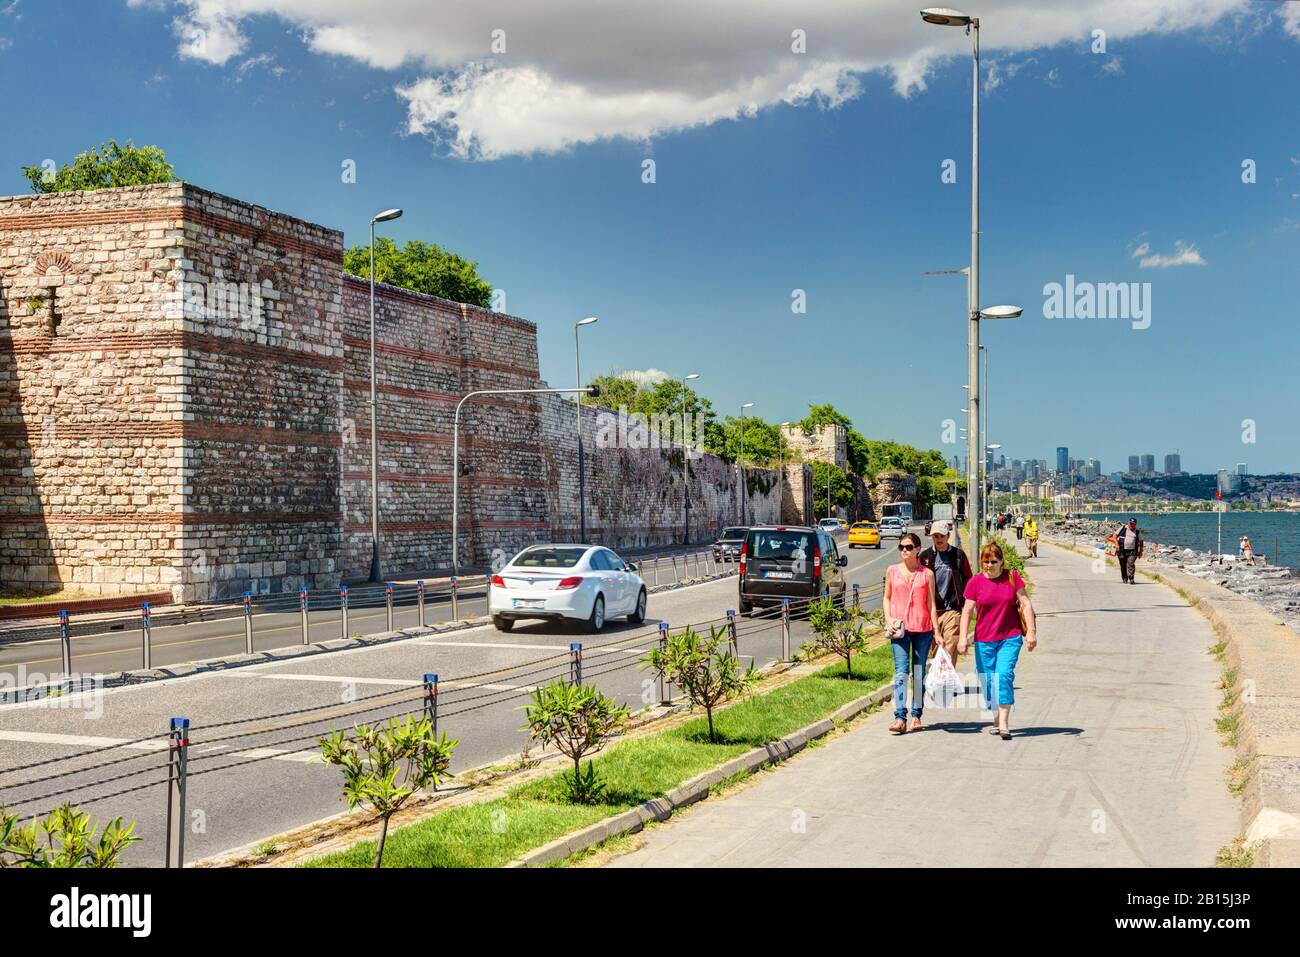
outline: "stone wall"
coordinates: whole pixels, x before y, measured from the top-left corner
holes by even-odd
[[[818,425],[810,434],[806,434],[798,424],[783,423],[780,428],[790,448],[807,461],[817,460],[831,462],[841,469],[847,471],[848,467],[846,431],[843,426],[836,424]]]
[[[661,447],[632,448],[633,441],[609,443],[610,432],[617,436],[617,412],[587,405],[582,409],[588,539],[618,549],[680,543],[684,535],[683,453],[680,446],[666,444],[651,433],[648,441]],[[557,395],[546,395],[539,400],[550,538],[557,540],[577,540],[579,533],[576,415],[574,402]],[[710,454],[692,451],[687,458],[690,500],[690,541],[707,541],[724,525],[740,523],[739,477],[736,466]],[[745,522],[753,524],[777,522],[782,484],[778,470],[746,469]]]
[[[880,514],[881,506],[887,503],[903,501],[912,502],[915,510],[917,501],[916,476],[885,470],[877,475],[875,483],[871,488],[871,497],[876,515]]]

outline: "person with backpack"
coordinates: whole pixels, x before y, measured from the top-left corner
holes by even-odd
[[[937,613],[934,650],[941,644],[956,665],[960,621],[966,583],[974,576],[967,555],[949,543],[953,524],[943,519],[933,524],[930,533],[933,545],[920,553],[920,564],[933,572],[935,579],[935,601]]]

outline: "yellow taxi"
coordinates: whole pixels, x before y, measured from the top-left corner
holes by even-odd
[[[870,522],[857,522],[850,526],[848,537],[848,543],[850,548],[862,546],[873,546],[880,549],[881,543],[879,529],[876,523]]]

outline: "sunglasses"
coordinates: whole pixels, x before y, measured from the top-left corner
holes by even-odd
[[[898,547],[900,551],[912,551],[916,549],[916,546],[911,544],[900,544]]]

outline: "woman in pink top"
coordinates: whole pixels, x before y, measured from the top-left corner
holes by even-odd
[[[899,547],[903,561],[888,568],[885,579],[884,606],[887,618],[904,623],[902,637],[891,637],[895,673],[893,682],[895,719],[888,729],[893,734],[907,733],[907,688],[909,671],[913,678],[911,731],[920,731],[923,709],[925,667],[933,637],[934,622],[938,620],[935,598],[934,571],[921,565],[919,560],[921,541],[915,533],[908,532],[900,537]]]
[[[972,612],[977,612],[975,646],[977,667],[987,709],[996,711],[990,733],[997,734],[1004,740],[1010,741],[1009,717],[1014,698],[1015,669],[1022,645],[1032,652],[1037,644],[1035,615],[1022,579],[1017,572],[1005,568],[1004,553],[998,544],[990,543],[982,549],[980,556],[982,571],[967,582],[959,634],[958,654],[966,650]],[[1022,629],[1019,612],[1026,623]]]

